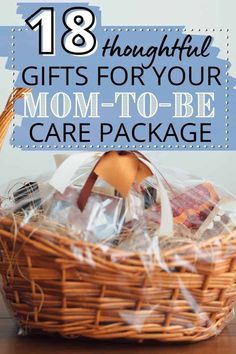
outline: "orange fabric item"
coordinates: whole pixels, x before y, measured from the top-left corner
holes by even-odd
[[[131,187],[134,182],[138,182],[139,183],[147,177],[152,175],[152,171],[141,161],[140,161],[136,155],[132,152],[121,153],[116,151],[110,151],[102,156],[94,170],[95,174],[105,181],[113,186],[123,197],[127,196]]]

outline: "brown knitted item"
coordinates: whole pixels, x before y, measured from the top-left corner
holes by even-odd
[[[22,328],[54,333],[73,338],[79,336],[102,339],[155,340],[168,342],[204,340],[218,334],[223,329],[231,315],[236,295],[236,232],[227,235],[220,235],[204,242],[197,244],[195,248],[191,245],[163,251],[162,260],[170,270],[166,272],[149,254],[130,253],[115,249],[107,249],[80,241],[75,241],[40,228],[36,229],[30,224],[20,227],[20,222],[3,216],[0,220],[0,269],[3,279],[3,287],[7,298]]]

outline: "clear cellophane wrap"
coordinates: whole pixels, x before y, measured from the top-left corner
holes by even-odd
[[[231,316],[236,295],[234,264],[236,245],[235,237],[236,217],[236,197],[209,181],[191,175],[180,170],[157,165],[146,156],[137,152],[112,152],[104,153],[81,153],[57,159],[57,169],[53,175],[40,177],[22,178],[9,184],[1,193],[0,226],[3,285],[6,295],[23,329],[39,329],[48,332],[58,332],[63,335],[88,336],[97,338],[156,339],[166,341],[200,340],[218,334]],[[54,281],[47,275],[39,275],[40,269],[46,271],[49,266],[66,270],[68,268],[69,279],[60,277],[48,269]],[[8,287],[8,280],[18,296],[18,300],[13,299]],[[35,307],[29,299],[29,290],[37,299]],[[61,309],[58,300],[61,296],[64,300],[65,313]],[[76,319],[76,314],[80,314],[82,321],[81,327]],[[31,250],[38,247],[40,257]],[[65,294],[58,284],[64,284]],[[55,323],[50,325],[50,314]],[[64,320],[70,330],[63,326]],[[55,294],[51,288],[55,285]],[[31,284],[28,290],[26,283]]]

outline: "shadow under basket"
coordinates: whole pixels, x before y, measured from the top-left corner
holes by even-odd
[[[20,227],[20,222],[3,216],[0,220],[0,270],[3,280],[3,290],[19,324],[24,330],[38,330],[49,333],[55,333],[71,338],[79,336],[100,339],[127,339],[132,341],[153,340],[168,342],[192,342],[206,339],[218,334],[232,317],[233,305],[236,298],[236,231],[228,235],[220,235],[204,242],[193,245],[182,246],[174,249],[162,251],[159,262],[154,260],[152,255],[131,253],[74,240],[28,224]]]

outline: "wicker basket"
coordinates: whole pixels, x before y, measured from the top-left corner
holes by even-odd
[[[31,224],[20,227],[20,222],[5,217],[0,220],[0,267],[5,295],[21,327],[25,329],[38,330],[73,338],[79,336],[102,339],[155,340],[168,342],[204,340],[218,334],[224,327],[231,316],[236,295],[236,231],[229,235],[221,235],[198,245],[195,250],[191,245],[163,252],[162,258],[171,271],[166,272],[146,254],[127,253],[116,249],[107,249],[91,244],[75,241],[42,229],[35,230]],[[147,273],[148,264],[153,265]]]
[[[30,92],[31,90],[32,89],[24,88],[15,88],[10,95],[6,104],[6,106],[4,110],[0,115],[0,151],[2,146],[9,127],[11,123],[14,116],[14,104],[18,99],[23,98],[25,94]]]

